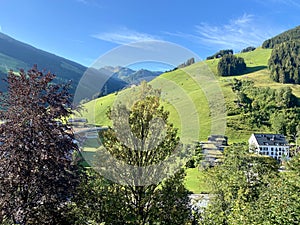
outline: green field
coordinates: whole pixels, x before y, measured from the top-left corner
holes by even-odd
[[[285,84],[276,83],[270,79],[267,63],[272,50],[268,49],[257,48],[255,51],[237,54],[245,59],[247,66],[245,74],[237,76],[221,77],[216,75],[218,59],[214,59],[196,63],[183,69],[165,73],[150,82],[153,87],[161,89],[163,101],[162,104],[166,110],[170,111],[170,120],[178,129],[183,138],[188,137],[192,140],[196,139],[201,140],[206,140],[211,133],[225,133],[229,138],[229,143],[236,142],[247,141],[250,134],[255,131],[246,127],[237,131],[231,128],[227,128],[226,131],[223,131],[224,122],[217,120],[223,116],[222,114],[213,114],[222,110],[222,105],[218,102],[222,97],[226,107],[233,106],[236,97],[231,88],[231,83],[233,78],[249,80],[253,80],[256,86],[263,87],[280,88],[284,86],[288,86],[292,88],[294,94],[300,98],[300,90],[299,85]],[[108,107],[113,105],[120,95],[128,95],[130,98],[130,90],[125,90],[116,94],[112,94],[89,102],[84,105],[85,110],[82,115],[87,118],[90,123],[94,123],[98,125],[111,125],[111,121],[107,118],[106,113]],[[226,116],[227,123],[235,119],[235,116]],[[219,86],[221,91],[216,90]]]
[[[279,88],[288,86],[292,88],[294,94],[300,99],[300,85],[274,83],[270,78],[267,65],[272,50],[259,48],[255,51],[237,54],[245,59],[247,66],[245,74],[237,76],[221,77],[216,74],[217,70],[218,59],[214,59],[196,63],[183,69],[165,73],[150,82],[153,87],[161,89],[162,93],[162,104],[166,110],[170,111],[169,121],[173,123],[178,129],[182,139],[186,139],[187,141],[206,140],[210,134],[220,134],[225,133],[229,139],[229,143],[238,142],[247,142],[252,132],[271,132],[264,127],[261,130],[254,130],[240,123],[239,130],[229,126],[225,127],[223,119],[229,124],[239,119],[239,115],[229,116],[222,112],[224,105],[227,107],[235,107],[234,101],[236,97],[231,88],[232,79],[236,78],[246,80],[252,80],[257,87],[264,87]],[[111,94],[84,104],[85,109],[82,116],[87,118],[89,122],[99,125],[112,125],[106,115],[107,109],[123,96],[132,97],[132,91],[127,89],[116,94]],[[203,174],[196,169],[187,169],[187,176],[185,184],[188,189],[195,193],[209,192]],[[85,155],[88,158],[92,157],[94,150],[87,146]]]
[[[186,170],[185,187],[192,192],[196,194],[204,193],[208,193],[211,191],[208,185],[207,179],[205,176],[204,172],[198,170],[200,169],[197,168],[188,168]]]

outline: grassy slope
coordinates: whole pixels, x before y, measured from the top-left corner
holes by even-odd
[[[199,122],[200,131],[199,140],[205,140],[210,133],[210,128],[211,122],[209,106],[206,97],[197,82],[197,76],[206,65],[210,68],[213,73],[217,73],[217,67],[218,59],[214,59],[203,62],[196,63],[188,67],[183,71],[181,70],[165,73],[157,78],[150,82],[153,86],[162,89],[163,95],[167,96],[167,101],[171,101],[171,105],[165,102],[163,105],[170,113],[170,121],[181,131],[182,126],[188,126],[192,128],[187,131],[188,135],[198,131],[198,126],[194,125]],[[244,58],[247,65],[247,70],[244,75],[227,77],[216,77],[221,87],[225,100],[227,106],[232,106],[235,99],[235,95],[231,90],[231,82],[233,78],[254,80],[256,86],[278,88],[285,86],[290,86],[296,96],[300,97],[300,90],[299,85],[281,84],[273,82],[269,77],[269,72],[267,68],[268,59],[271,53],[271,49],[263,49],[259,48],[252,52],[237,54]],[[90,123],[95,123],[99,125],[112,125],[105,114],[108,108],[118,97],[114,94],[112,94],[85,104],[87,111],[82,114],[87,118]],[[246,141],[253,130],[248,130],[246,127],[238,131],[230,129],[225,130],[230,142]],[[191,109],[187,99],[191,100],[195,108]],[[229,123],[235,117],[226,117]],[[194,114],[198,114],[198,122],[195,119]],[[180,121],[185,121],[182,125]],[[179,115],[184,117],[180,119]]]
[[[269,71],[267,67],[268,61],[272,51],[271,49],[265,49],[259,48],[252,52],[236,54],[239,56],[243,57],[247,65],[247,70],[244,75],[237,76],[223,77],[219,77],[220,84],[225,97],[226,102],[227,106],[232,106],[235,99],[235,95],[231,90],[230,84],[233,78],[241,79],[250,80],[254,81],[255,86],[260,87],[280,88],[285,87],[291,87],[295,95],[300,99],[300,86],[291,84],[283,84],[277,83],[271,80]],[[261,130],[252,130],[247,127],[244,127],[240,130],[235,130],[231,128],[227,127],[226,134],[229,138],[229,142],[243,142],[247,141],[251,133],[256,132],[270,132],[265,128],[261,128]],[[213,72],[214,71],[216,74],[217,68],[218,59],[213,59],[206,62]],[[238,116],[227,116],[227,121],[229,124],[232,120],[237,119]]]
[[[208,193],[211,191],[207,184],[207,181],[204,173],[199,171],[198,168],[190,168],[186,169],[185,185],[187,189],[194,193],[198,194],[201,193]]]
[[[169,104],[164,103],[165,108],[170,111],[170,121],[179,128],[181,128],[180,119],[178,114],[183,113],[190,114],[190,109],[185,105],[186,96],[180,96],[184,93],[193,101],[196,108],[193,113],[197,113],[199,118],[200,130],[199,140],[205,140],[210,133],[210,127],[211,121],[209,109],[209,105],[203,92],[195,80],[204,63],[200,62],[192,65],[186,68],[186,72],[178,70],[176,71],[165,73],[151,82],[154,87],[159,87],[163,88],[163,92],[167,92],[172,101],[176,102],[176,106],[181,107],[180,112]],[[227,106],[234,104],[235,96],[231,89],[230,85],[233,78],[253,80],[256,86],[263,87],[280,88],[286,86],[291,87],[295,96],[300,97],[300,85],[295,85],[274,83],[269,77],[269,72],[267,68],[267,63],[271,53],[271,49],[263,49],[259,48],[252,52],[237,54],[244,58],[247,65],[247,70],[244,75],[227,77],[216,77],[221,87],[225,100]],[[112,94],[85,104],[85,108],[89,110],[82,115],[87,117],[91,123],[93,120],[93,112],[96,112],[95,120],[96,124],[103,125],[111,125],[105,114],[108,106],[113,104],[117,96]],[[187,188],[195,193],[206,192],[205,179],[202,174],[196,169],[188,169],[186,183]],[[244,126],[242,130],[235,130],[231,128],[227,128],[226,133],[230,142],[246,142],[251,134],[258,130],[251,130]],[[217,68],[218,59],[205,61],[206,65],[216,74]],[[227,116],[228,124],[239,116]],[[194,124],[194,120],[188,121],[189,116],[184,119],[186,124]],[[180,94],[178,92],[178,87],[183,92]],[[268,132],[268,130],[260,130],[260,132]],[[172,81],[175,86],[170,85],[171,80]],[[189,132],[196,132],[193,129]]]

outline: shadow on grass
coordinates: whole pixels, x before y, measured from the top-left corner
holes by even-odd
[[[236,76],[240,76],[248,74],[259,71],[265,69],[269,68],[266,66],[255,66],[253,67],[246,67],[245,71],[242,72],[244,73],[234,75],[222,76],[225,77]]]
[[[257,66],[253,67],[247,67],[246,70],[240,75],[243,75],[259,71],[267,68],[267,66]]]

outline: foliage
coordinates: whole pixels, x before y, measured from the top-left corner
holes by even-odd
[[[298,41],[288,41],[290,42],[285,42],[276,46],[273,50],[271,56],[269,60],[269,68],[271,72],[271,77],[274,81],[282,83],[289,83],[300,84],[300,73],[299,69],[300,63],[300,42]]]
[[[201,165],[201,162],[203,158],[203,152],[202,147],[200,143],[197,143],[195,147],[195,153],[193,157],[188,160],[186,164],[186,168],[195,168]]]
[[[224,163],[211,169],[209,182],[211,183],[214,196],[211,199],[209,206],[205,209],[201,216],[200,224],[252,224],[252,218],[250,215],[255,212],[253,207],[260,197],[263,190],[268,187],[269,183],[278,176],[278,165],[276,161],[270,157],[266,157],[255,155],[251,155],[247,153],[248,147],[240,144],[229,147],[225,151],[225,158]]]
[[[0,115],[3,122],[0,126],[0,140],[1,144],[0,149],[0,206],[1,210],[0,215],[1,220],[6,219],[18,224],[60,224],[67,204],[77,183],[76,172],[76,168],[72,163],[72,156],[73,152],[78,150],[77,145],[73,142],[74,136],[71,129],[65,120],[71,113],[71,105],[70,96],[68,91],[69,85],[58,85],[51,83],[56,76],[50,73],[44,74],[38,70],[36,66],[26,73],[22,69],[18,75],[15,75],[13,71],[10,71],[6,81],[8,85],[8,93],[1,96],[1,107]]]
[[[239,224],[248,225],[257,225],[264,224],[268,225],[281,224],[299,224],[300,206],[300,183],[299,179],[300,159],[299,155],[295,156],[287,165],[287,171],[279,173],[278,170],[279,165],[270,157],[257,156],[248,154],[246,148],[240,145],[236,145],[226,149],[225,154],[226,157],[223,165],[216,167],[211,171],[211,177],[210,181],[214,188],[215,194],[208,207],[200,216],[199,224],[222,224],[235,225]]]
[[[293,224],[299,224],[300,218],[300,190],[299,173],[300,169],[299,158],[299,153],[288,163],[287,167],[287,171],[282,172],[279,176],[269,182],[269,185],[262,190],[260,195],[256,203],[252,205],[251,210],[248,210],[248,217],[252,218],[252,220],[244,224],[265,224],[269,225],[278,224],[284,224],[288,225]]]
[[[289,141],[291,141],[295,142],[299,135],[299,131],[300,125],[299,120],[300,122],[300,112],[299,108],[292,108],[294,109],[282,110],[278,111],[271,115],[270,120],[271,125],[273,130],[277,133],[283,134],[284,135],[288,137]]]
[[[96,167],[97,173],[101,168],[106,167],[103,171],[107,178],[95,174],[84,181],[79,190],[78,195],[74,198],[75,208],[75,212],[86,212],[77,223],[82,224],[90,220],[107,224],[184,224],[188,222],[190,218],[190,212],[188,192],[184,185],[184,172],[180,168],[177,172],[172,169],[168,169],[168,165],[160,164],[169,158],[181,147],[177,135],[177,131],[172,125],[168,123],[168,113],[160,106],[159,97],[160,92],[143,83],[141,87],[138,100],[128,106],[123,104],[118,104],[109,111],[109,117],[113,120],[114,128],[102,133],[102,138],[105,149],[98,152]],[[129,167],[118,164],[115,159],[130,166]],[[166,177],[163,176],[165,172],[173,175]],[[113,159],[106,154],[106,150]],[[108,178],[115,182],[107,181]],[[129,169],[133,167],[138,169]]]
[[[240,110],[241,111],[237,111],[238,114],[242,114],[243,120],[249,127],[260,127],[264,125],[269,126],[276,132],[284,132],[281,134],[287,135],[294,134],[295,128],[298,124],[297,119],[299,114],[298,110],[294,108],[297,104],[297,98],[292,94],[292,90],[288,87],[277,89],[265,88],[259,87],[255,87],[253,81],[233,79],[232,89],[236,94],[236,103]],[[279,118],[284,116],[284,120]]]
[[[220,60],[218,64],[218,71],[219,75],[223,76],[238,75],[243,73],[246,68],[246,65],[243,58],[239,57],[237,57],[231,54],[226,54],[228,55],[224,55]]]
[[[263,42],[262,47],[265,48],[273,48],[277,45],[282,43],[285,42],[293,40],[298,40],[300,37],[300,26],[298,26],[294,28],[286,31],[274,37]]]
[[[250,46],[246,48],[241,50],[241,53],[244,53],[254,51],[256,48],[252,46]]]
[[[233,54],[233,50],[231,49],[224,49],[226,50],[221,50],[214,54],[215,55],[209,56],[206,58],[207,60],[216,58],[220,58],[224,56],[225,55],[229,54]]]

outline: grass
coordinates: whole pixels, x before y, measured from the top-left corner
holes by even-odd
[[[154,88],[158,88],[162,90],[162,98],[171,105],[173,106],[173,111],[172,108],[166,108],[171,112],[170,120],[179,130],[182,138],[188,137],[194,141],[205,138],[209,135],[210,129],[206,129],[211,126],[210,125],[209,107],[204,94],[200,87],[198,82],[188,73],[181,70],[172,72],[166,73],[151,82],[151,84]],[[176,118],[174,118],[174,109],[176,112]]]
[[[196,194],[206,193],[210,193],[211,191],[208,184],[207,179],[204,173],[204,172],[198,170],[200,169],[197,168],[188,168],[186,170],[185,187],[190,191]]]
[[[179,130],[180,137],[190,137],[188,141],[195,140],[205,141],[211,133],[217,134],[222,133],[222,122],[216,122],[217,117],[210,111],[211,107],[216,107],[213,111],[220,111],[223,109],[218,107],[217,97],[221,95],[224,96],[224,100],[227,108],[235,106],[234,100],[237,98],[231,89],[231,83],[234,78],[253,81],[255,86],[260,87],[280,88],[285,87],[291,87],[295,95],[300,99],[300,86],[298,85],[276,83],[270,79],[270,75],[267,66],[271,51],[270,49],[257,48],[255,51],[237,54],[245,59],[247,65],[247,69],[243,75],[226,77],[217,76],[217,64],[219,59],[208,60],[203,62],[199,62],[183,69],[165,73],[150,82],[153,87],[161,89],[163,99],[162,104],[166,110],[170,111],[169,119]],[[129,99],[131,96],[129,90],[119,91],[119,95],[113,94],[91,101],[84,105],[85,111],[82,116],[87,118],[90,123],[94,123],[98,125],[112,125],[106,115],[109,106],[113,105],[120,95],[126,95],[127,92]],[[209,191],[204,174],[196,169],[186,169],[187,176],[185,182],[186,187],[191,191],[195,193],[204,193]],[[229,143],[238,142],[247,142],[252,132],[269,132],[265,126],[261,130],[251,129],[240,122],[239,127],[227,126],[225,134],[229,137]],[[85,157],[92,159],[95,149],[90,143],[84,150]],[[226,116],[227,125],[231,125],[240,119],[240,115]],[[215,106],[213,101],[209,101],[209,99],[216,99]],[[218,92],[218,87],[220,87],[221,92]]]

